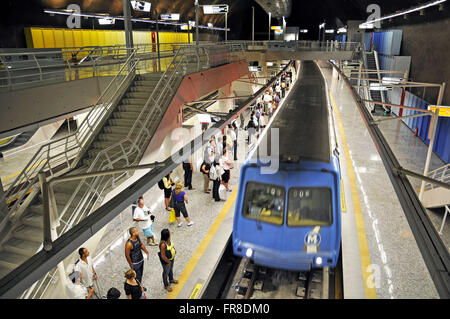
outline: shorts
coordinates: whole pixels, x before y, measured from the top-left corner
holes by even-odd
[[[149,228],[143,229],[143,232],[145,236],[146,237],[148,238],[153,236],[153,223]]]
[[[185,204],[184,202],[175,202],[174,208],[175,212],[176,219],[180,217],[180,211],[182,215],[183,213],[183,217],[186,218],[188,217],[188,214],[186,209]]]
[[[222,179],[224,183],[228,183],[228,182],[230,178],[230,171],[228,170],[224,170],[224,173],[222,175]]]
[[[170,198],[172,193],[172,189],[170,187],[169,189],[165,188],[164,191],[164,198]]]

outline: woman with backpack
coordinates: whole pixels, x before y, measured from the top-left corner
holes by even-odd
[[[164,193],[165,207],[167,211],[171,211],[171,207],[169,207],[170,199],[172,191],[172,187],[175,183],[174,182],[171,178],[170,176],[172,172],[172,171],[163,178],[163,179],[158,182],[158,185],[160,189],[164,190]]]
[[[163,229],[161,232],[161,238],[159,246],[160,250],[158,253],[159,258],[163,268],[163,272],[162,274],[164,286],[165,289],[170,292],[173,290],[170,284],[178,284],[178,280],[175,280],[173,276],[173,272],[174,258],[176,254],[176,251],[172,242],[170,238],[170,231],[167,229]]]

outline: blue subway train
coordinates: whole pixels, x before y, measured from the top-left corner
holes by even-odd
[[[297,79],[286,100],[268,129],[264,132],[259,145],[249,156],[241,168],[239,185],[234,218],[232,241],[234,254],[252,259],[256,264],[273,268],[301,271],[307,271],[312,268],[335,267],[339,256],[341,236],[340,169],[337,146],[327,95],[325,82],[317,65],[312,61],[301,61]],[[278,169],[270,169],[275,163]]]

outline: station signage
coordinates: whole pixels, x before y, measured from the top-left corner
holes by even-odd
[[[217,5],[204,5],[202,6],[204,15],[205,14],[221,14],[228,13],[228,5],[224,4],[221,4]]]
[[[439,110],[439,114],[437,114],[441,117],[450,117],[450,107],[446,106],[437,106],[429,105],[427,109],[434,112],[437,108]]]
[[[151,10],[151,4],[150,2],[142,1],[130,1],[131,5],[134,10],[139,11],[150,12]]]
[[[174,21],[178,21],[180,18],[180,14],[170,13],[168,14],[161,14],[160,17],[162,20]]]
[[[262,71],[262,67],[260,66],[249,66],[249,71],[252,72],[260,72]]]

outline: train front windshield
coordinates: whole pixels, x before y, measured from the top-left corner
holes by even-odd
[[[332,224],[332,194],[331,189],[323,187],[319,188],[290,188],[288,194],[288,211],[287,226],[327,226]]]
[[[244,203],[243,216],[252,219],[256,219],[265,222],[280,225],[282,226],[285,201],[285,188],[279,186],[253,182],[248,182],[246,186]]]

